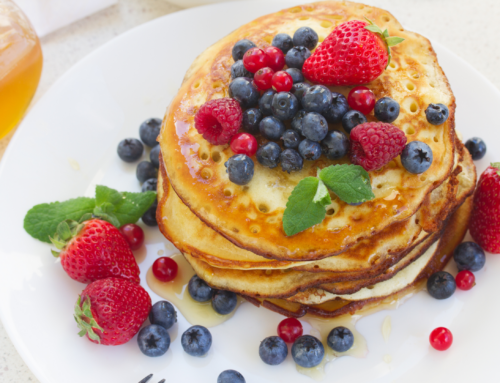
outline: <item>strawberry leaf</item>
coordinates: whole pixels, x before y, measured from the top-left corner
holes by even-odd
[[[500,166],[500,162],[496,162],[494,163],[489,164],[492,166],[490,167],[492,167],[498,170],[499,170],[498,172],[497,170],[497,174],[500,176]]]
[[[394,36],[390,37],[386,37],[386,40],[385,40],[389,48],[390,47],[391,47],[399,44],[405,40],[405,39],[400,37]]]

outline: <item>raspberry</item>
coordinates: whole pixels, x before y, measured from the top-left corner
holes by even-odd
[[[216,99],[211,100],[202,105],[196,114],[195,119],[195,127],[200,134],[213,145],[220,145],[227,144],[238,131],[242,122],[242,110],[239,104],[236,100],[229,98]]]
[[[379,169],[401,153],[405,146],[407,141],[405,134],[399,129],[393,125],[387,123],[377,122],[367,122],[357,126],[351,131],[350,138],[351,142],[350,155],[352,163],[361,166],[368,171]]]

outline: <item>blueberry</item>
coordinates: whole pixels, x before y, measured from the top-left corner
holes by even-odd
[[[474,137],[470,139],[465,143],[465,146],[468,150],[473,160],[479,160],[483,158],[486,153],[487,148],[485,143],[482,139],[477,137]]]
[[[445,105],[441,104],[429,104],[429,105],[425,112],[427,120],[430,124],[436,125],[440,125],[442,124],[448,119],[449,115],[449,111],[447,107]]]
[[[233,80],[237,78],[242,77],[253,78],[254,74],[250,72],[245,68],[242,60],[238,60],[232,65],[231,70],[231,79]]]
[[[327,338],[327,343],[329,347],[335,351],[340,352],[345,352],[349,350],[353,346],[354,340],[354,336],[350,329],[340,326],[331,330]]]
[[[311,50],[315,48],[318,42],[318,34],[312,29],[308,27],[300,27],[294,34],[293,38],[293,42],[294,46],[303,46]]]
[[[302,121],[302,132],[305,137],[312,141],[318,142],[324,139],[328,131],[328,124],[326,120],[322,115],[318,113],[313,112],[305,115]]]
[[[201,302],[205,302],[211,300],[214,290],[203,280],[196,275],[194,275],[190,280],[188,284],[188,291],[191,297],[196,301]]]
[[[170,302],[164,301],[159,301],[153,305],[149,314],[149,319],[151,323],[157,325],[161,326],[167,330],[171,328],[177,321],[177,313],[174,307]]]
[[[153,227],[158,225],[156,218],[157,202],[155,201],[149,209],[144,213],[142,217],[141,217],[143,222],[148,226]]]
[[[152,178],[147,180],[143,183],[141,190],[142,192],[151,191],[157,191],[157,180],[156,178]]]
[[[246,382],[242,374],[234,370],[225,370],[218,376],[217,383],[246,383]]]
[[[120,159],[126,162],[133,162],[139,159],[142,155],[144,148],[143,144],[138,139],[132,138],[128,138],[130,139],[125,139],[120,142],[117,148],[117,152]]]
[[[292,356],[296,364],[303,367],[308,368],[314,367],[320,364],[323,359],[324,355],[324,347],[322,343],[316,338],[310,335],[305,335],[298,338],[294,343],[292,347]]]
[[[350,110],[343,116],[342,121],[342,125],[345,131],[349,134],[356,126],[367,122],[367,120],[365,116],[360,112],[355,110]]]
[[[281,165],[283,170],[289,173],[293,171],[300,171],[303,167],[303,160],[299,153],[293,149],[285,149],[280,156]]]
[[[285,131],[281,138],[283,141],[283,146],[286,148],[290,148],[294,149],[298,147],[301,140],[300,134],[296,131],[292,129],[290,129]]]
[[[482,248],[477,244],[473,242],[462,242],[455,250],[453,256],[459,271],[466,270],[473,271],[477,271],[483,268],[485,263],[485,254]]]
[[[272,109],[271,109],[273,97],[277,93],[275,90],[271,89],[264,92],[258,103],[259,104],[259,108],[263,115],[264,116],[271,116],[272,114]]]
[[[313,112],[322,113],[326,111],[328,107],[332,104],[332,95],[329,89],[322,85],[314,85],[305,91],[301,100],[303,109],[309,112]]]
[[[191,327],[182,334],[181,340],[181,344],[183,348],[186,353],[192,356],[203,356],[209,351],[212,344],[212,337],[210,331],[205,327],[196,325]]]
[[[375,116],[379,121],[383,122],[390,123],[394,121],[398,118],[400,111],[400,106],[397,101],[389,97],[383,97],[377,101],[374,108],[374,112]]]
[[[157,170],[151,162],[145,161],[141,161],[138,165],[136,169],[136,176],[138,180],[142,183],[151,178],[157,178]]]
[[[320,157],[322,152],[320,144],[317,142],[312,141],[308,139],[304,139],[300,144],[298,150],[303,159],[308,160],[316,160]]]
[[[297,46],[290,49],[286,54],[285,59],[286,63],[289,68],[296,68],[301,70],[307,58],[311,56],[310,50],[305,47],[301,46]]]
[[[293,84],[292,88],[290,92],[295,95],[297,99],[299,102],[300,104],[302,101],[303,95],[305,91],[311,87],[311,85],[307,83],[303,82],[299,83]]]
[[[169,334],[165,328],[161,326],[155,324],[151,324],[142,328],[138,334],[137,341],[140,349],[145,356],[156,357],[161,356],[165,354],[169,348],[171,340]]]
[[[140,138],[144,144],[150,147],[155,147],[158,143],[156,140],[160,132],[162,120],[158,118],[150,118],[142,123],[140,126],[139,131]]]
[[[279,140],[283,134],[285,130],[285,126],[282,121],[275,117],[270,116],[266,117],[260,122],[259,129],[260,132],[264,138],[275,141]]]
[[[275,36],[272,41],[271,45],[278,48],[286,55],[288,51],[294,46],[292,38],[287,34],[281,33]]]
[[[242,126],[245,131],[252,134],[255,134],[259,132],[259,126],[260,122],[263,118],[263,114],[259,109],[255,108],[244,110],[243,115]]]
[[[251,78],[245,77],[238,77],[232,81],[229,85],[229,96],[239,102],[240,106],[245,109],[253,107],[257,105],[259,100],[260,94],[257,88],[253,83]]]
[[[284,340],[277,336],[272,336],[264,339],[261,343],[259,347],[259,355],[263,362],[269,365],[278,365],[282,363],[286,358],[288,354],[288,349],[286,344]]]
[[[332,98],[332,102],[327,107],[322,114],[326,119],[330,123],[340,123],[343,117],[349,110],[349,106],[347,100],[344,95],[336,92],[331,92]]]
[[[344,157],[348,153],[349,147],[349,141],[346,135],[342,132],[335,130],[333,130],[328,132],[325,138],[321,141],[321,145],[323,152],[328,159],[333,160],[338,160]]]
[[[159,167],[159,163],[160,145],[158,144],[150,150],[150,160],[154,167],[158,169]]]
[[[264,166],[271,168],[277,167],[280,161],[281,149],[279,145],[273,142],[269,142],[262,146],[257,150],[256,157],[259,163]]]
[[[401,154],[401,160],[402,164],[407,171],[414,174],[419,174],[424,172],[429,169],[433,161],[433,154],[431,148],[426,144],[420,141],[412,141],[406,145]]]
[[[237,295],[233,292],[222,290],[217,290],[212,296],[212,306],[215,311],[219,314],[224,315],[230,314],[235,308],[237,304]]]
[[[305,80],[303,73],[299,69],[295,68],[289,68],[285,70],[292,78],[294,84],[304,82]]]
[[[450,297],[455,292],[456,288],[456,283],[454,277],[449,273],[444,271],[440,271],[435,273],[430,276],[427,282],[427,290],[431,296],[437,299],[446,299]]]
[[[299,110],[299,103],[296,97],[292,93],[288,92],[281,92],[274,95],[272,102],[271,109],[274,116],[282,121],[291,120]]]
[[[292,121],[291,124],[291,128],[296,131],[303,136],[302,125],[303,118],[307,115],[307,112],[303,110],[300,110],[295,116]]]
[[[231,157],[226,161],[225,165],[227,169],[226,170],[229,176],[229,180],[234,183],[240,185],[245,185],[249,183],[252,179],[254,174],[254,164],[251,158],[244,154],[238,154]]]
[[[245,52],[252,48],[257,46],[254,43],[247,39],[243,39],[235,43],[235,44],[232,49],[232,56],[235,62],[239,60],[242,60]]]

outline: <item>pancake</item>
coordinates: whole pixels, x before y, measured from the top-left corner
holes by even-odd
[[[426,38],[405,30],[391,14],[384,10],[355,3],[329,1],[296,7],[260,18],[238,29],[209,48],[198,57],[187,72],[184,83],[172,102],[165,118],[159,138],[165,167],[173,189],[185,205],[206,224],[238,247],[264,257],[284,261],[299,262],[317,260],[341,253],[363,239],[375,235],[391,225],[404,221],[414,215],[429,194],[449,177],[453,167],[454,153],[454,121],[455,99],[430,43]],[[353,19],[364,20],[365,15],[393,35],[404,37],[406,41],[392,49],[393,58],[390,66],[379,78],[367,85],[374,93],[377,99],[388,95],[401,104],[401,114],[393,124],[404,131],[409,141],[418,140],[427,143],[433,151],[434,160],[428,171],[421,175],[413,175],[406,171],[398,158],[376,171],[369,172],[375,199],[356,207],[348,205],[336,198],[327,209],[334,212],[321,223],[292,237],[286,237],[282,227],[282,216],[290,193],[301,179],[316,174],[316,167],[323,168],[332,164],[348,163],[347,159],[330,161],[323,157],[316,161],[306,161],[303,170],[289,174],[279,168],[271,169],[262,166],[255,160],[255,174],[249,185],[241,186],[230,183],[223,164],[233,154],[228,145],[212,146],[194,129],[194,117],[199,107],[208,100],[228,96],[228,86],[230,81],[231,51],[233,44],[243,38],[250,39],[260,47],[268,47],[273,36],[279,33],[293,34],[299,27],[308,26],[318,32],[321,42],[339,23]],[[428,124],[424,112],[429,103],[442,103],[448,106],[451,117],[442,125],[436,126]],[[350,88],[330,88],[347,95]],[[367,118],[372,122],[375,118],[371,113]]]

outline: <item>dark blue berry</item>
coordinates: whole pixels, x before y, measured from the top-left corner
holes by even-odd
[[[259,109],[255,108],[251,108],[244,111],[243,113],[242,126],[245,131],[252,134],[257,134],[259,131],[259,124],[263,118],[263,114]]]
[[[171,342],[169,334],[165,328],[161,326],[155,324],[151,324],[142,328],[138,334],[137,340],[139,347],[143,354],[152,357],[156,357],[164,355],[168,350]]]
[[[254,164],[252,159],[244,154],[238,154],[231,157],[226,161],[225,165],[227,169],[226,170],[229,176],[229,180],[234,183],[240,185],[245,185],[249,183],[252,179],[254,174]]]
[[[292,129],[288,129],[290,130],[286,130],[281,138],[283,142],[283,146],[286,148],[290,148],[294,149],[298,147],[301,140],[300,134],[296,131]]]
[[[345,131],[349,134],[356,126],[367,122],[367,120],[365,116],[360,112],[355,110],[350,110],[343,116],[342,121],[342,125]]]
[[[468,150],[473,160],[479,160],[483,158],[485,156],[487,148],[485,143],[482,139],[477,137],[474,137],[466,141],[465,146]]]
[[[271,107],[273,115],[277,118],[283,121],[291,120],[299,110],[299,103],[296,97],[292,93],[288,92],[280,92],[274,95]]]
[[[318,113],[313,112],[305,115],[305,116],[302,120],[302,134],[307,138],[312,141],[319,142],[325,138],[328,131],[328,124],[326,120],[322,115]]]
[[[136,172],[136,176],[138,180],[142,183],[149,179],[153,178],[157,178],[157,170],[151,162],[147,161],[142,161],[137,165]]]
[[[303,95],[305,91],[311,87],[311,85],[307,83],[303,82],[299,83],[297,83],[292,86],[291,93],[294,94],[299,102],[300,104],[302,101]]]
[[[256,155],[258,162],[262,165],[270,168],[274,168],[278,166],[280,159],[281,149],[279,145],[273,142],[269,142],[262,146],[257,150]]]
[[[431,148],[426,144],[420,141],[412,141],[406,145],[401,154],[401,160],[402,164],[407,171],[414,174],[419,174],[424,172],[429,169],[433,161],[433,154]]]
[[[294,46],[292,38],[287,34],[281,33],[275,36],[272,41],[271,45],[278,48],[286,55],[288,51]]]
[[[449,116],[449,112],[448,108],[444,105],[439,103],[440,104],[429,104],[429,105],[425,112],[426,116],[428,122],[434,125],[441,125],[447,120]]]
[[[294,84],[304,82],[305,79],[303,74],[300,69],[294,68],[289,68],[285,70],[292,78]]]
[[[285,130],[285,126],[282,121],[277,118],[272,116],[268,116],[261,120],[259,127],[259,130],[263,137],[269,140],[276,141],[280,139],[283,134]]]
[[[192,356],[203,356],[209,351],[212,344],[212,337],[210,331],[205,327],[196,325],[191,327],[182,334],[181,340],[181,344],[183,348],[186,353]]]
[[[250,72],[245,68],[242,60],[238,60],[232,65],[231,70],[231,79],[233,80],[237,78],[242,77],[253,78],[254,74]]]
[[[154,167],[158,169],[159,167],[159,163],[160,145],[158,144],[150,150],[150,160]]]
[[[139,159],[142,155],[144,148],[143,144],[137,139],[133,138],[128,138],[130,139],[125,139],[120,142],[117,148],[117,152],[120,159],[126,162],[133,162]]]
[[[347,100],[344,95],[336,92],[331,92],[332,97],[332,101],[330,105],[329,104],[323,113],[323,115],[329,123],[340,123],[343,117],[349,110],[349,106]]]
[[[151,323],[157,325],[161,326],[167,330],[171,328],[177,321],[177,313],[174,307],[170,302],[166,301],[159,301],[153,305],[149,314],[149,319]]]
[[[303,335],[297,339],[294,343],[292,347],[292,356],[296,364],[302,367],[309,368],[314,367],[320,364],[323,359],[324,355],[324,347],[322,343],[316,338],[310,335]]]
[[[237,304],[237,295],[233,292],[222,290],[217,290],[212,297],[212,306],[215,311],[219,314],[226,315],[232,312],[235,308]]]
[[[329,347],[335,351],[340,352],[345,352],[349,350],[353,346],[354,340],[354,336],[350,329],[340,326],[331,330],[327,338],[327,343]]]
[[[466,270],[473,271],[477,271],[483,268],[485,264],[485,253],[481,247],[477,244],[473,242],[462,242],[455,250],[453,256],[459,271]]]
[[[307,115],[307,112],[303,110],[300,110],[295,116],[292,121],[291,124],[291,128],[296,131],[303,136],[302,125],[303,118]]]
[[[303,46],[311,50],[315,48],[318,42],[318,34],[312,29],[308,27],[300,27],[294,34],[293,38],[293,42],[294,46]]]
[[[263,115],[264,116],[271,116],[272,114],[272,108],[271,108],[274,95],[277,93],[275,90],[271,89],[264,92],[258,103],[259,104],[259,108]]]
[[[156,140],[160,132],[162,120],[158,118],[150,118],[142,123],[140,126],[139,131],[140,138],[144,144],[150,147],[155,147],[158,143]]]
[[[247,39],[243,39],[235,43],[235,44],[232,49],[232,56],[235,62],[239,60],[242,60],[245,52],[252,48],[257,46],[254,43]]]
[[[303,159],[308,160],[316,160],[320,157],[322,152],[320,144],[317,142],[312,141],[308,139],[304,139],[300,144],[298,150]]]
[[[397,101],[389,97],[383,97],[377,101],[374,108],[374,112],[375,116],[379,121],[383,122],[390,123],[394,121],[398,118],[400,111],[400,106]]]
[[[217,383],[246,383],[246,382],[242,374],[234,370],[224,370],[219,376],[217,380]]]
[[[284,340],[277,336],[272,336],[264,339],[261,343],[259,347],[259,353],[261,360],[265,363],[269,365],[278,365],[282,363],[286,358],[288,354],[288,348]]]
[[[191,297],[196,301],[201,302],[205,302],[211,300],[214,290],[203,280],[196,275],[194,275],[190,280],[188,284],[188,291]]]
[[[335,130],[333,130],[328,132],[325,138],[321,141],[321,145],[323,152],[328,159],[333,160],[338,160],[344,157],[348,153],[349,149],[349,141],[346,135],[342,132]]]
[[[301,156],[298,152],[293,149],[285,149],[280,156],[280,160],[283,171],[290,173],[294,171],[300,171],[303,167],[303,160]]]
[[[296,68],[301,70],[307,58],[311,56],[310,50],[303,46],[297,46],[290,49],[286,54],[285,59],[286,63],[289,68]]]
[[[156,218],[157,202],[156,200],[149,209],[144,213],[142,217],[141,217],[143,222],[148,226],[153,227],[158,225]]]
[[[143,183],[141,190],[142,192],[151,191],[157,191],[157,180],[156,178],[152,178],[147,180]]]
[[[259,100],[260,94],[257,88],[253,83],[251,78],[245,77],[240,77],[233,80],[229,85],[229,96],[239,102],[240,106],[245,109],[253,107],[257,105]]]
[[[446,299],[453,295],[456,289],[456,283],[454,277],[449,273],[444,271],[440,271],[435,273],[430,276],[427,282],[427,290],[431,296],[437,299]]]
[[[303,109],[310,112],[324,113],[327,109],[332,103],[332,95],[329,89],[322,85],[314,85],[305,91],[301,100]]]

